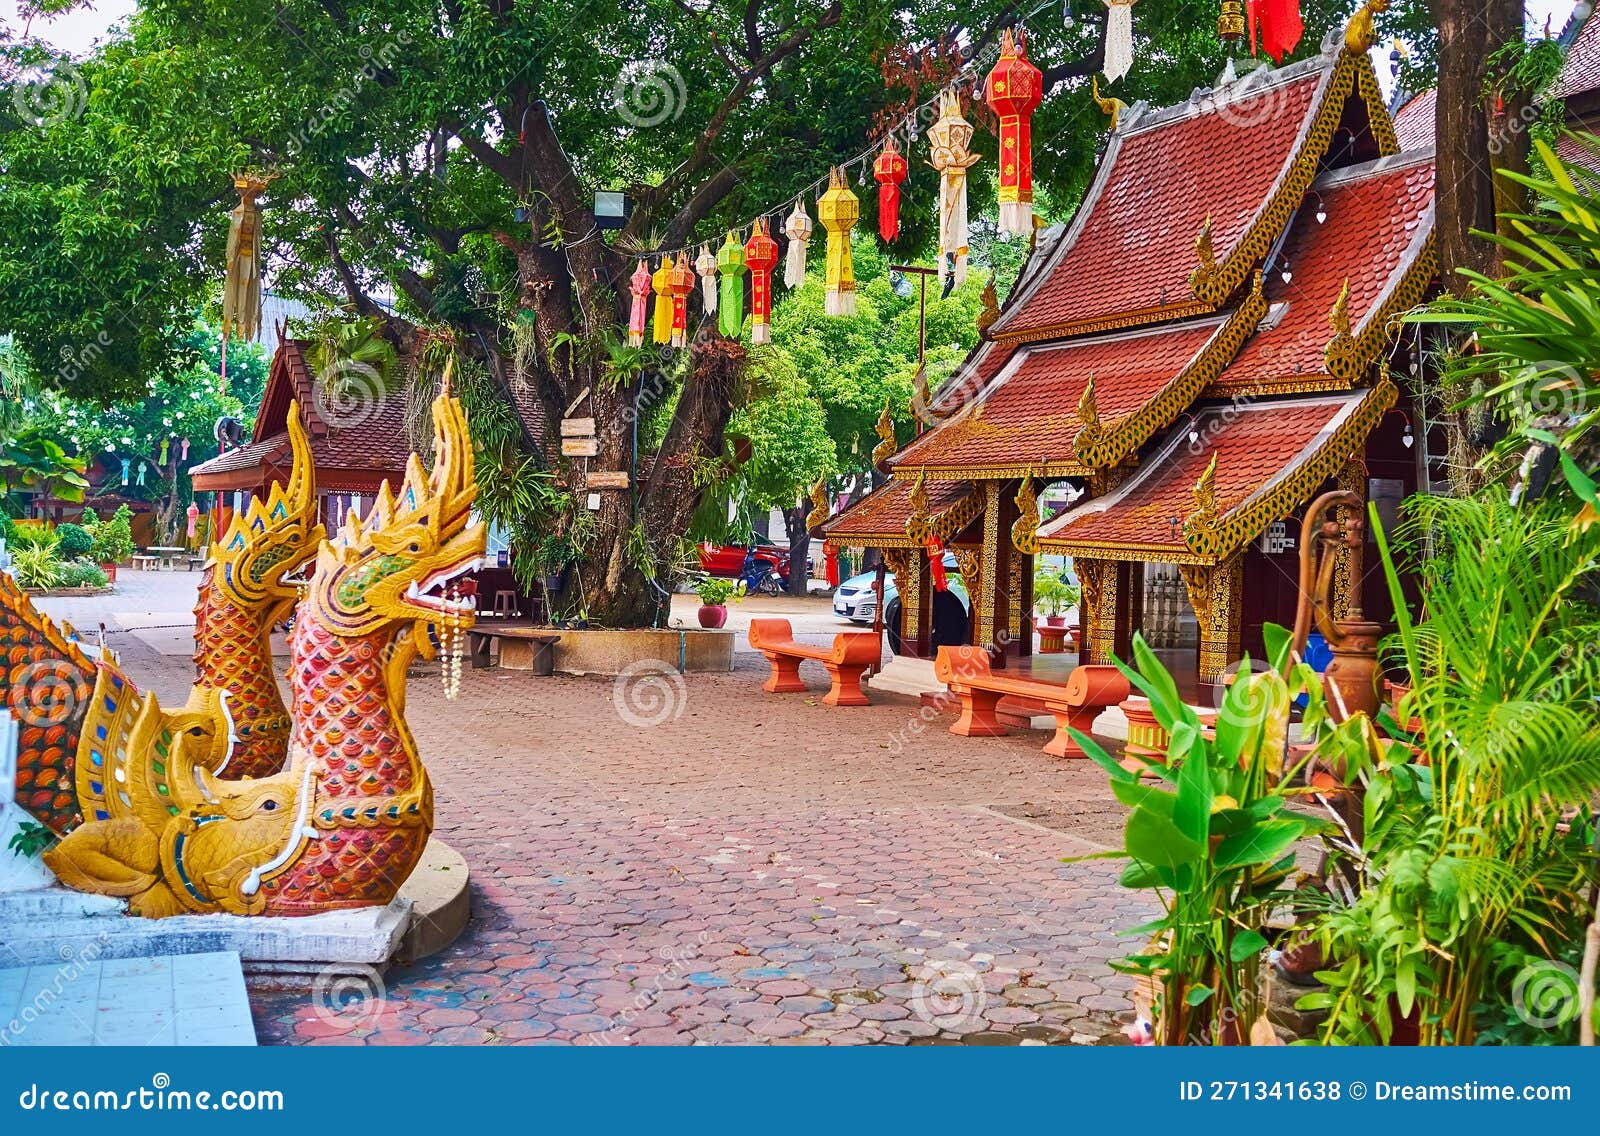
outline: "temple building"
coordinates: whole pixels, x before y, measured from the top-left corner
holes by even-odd
[[[1246,653],[1261,657],[1261,624],[1294,622],[1299,516],[1315,495],[1337,485],[1378,501],[1384,513],[1429,481],[1426,406],[1417,386],[1426,367],[1417,327],[1396,322],[1435,287],[1432,146],[1403,151],[1368,56],[1335,34],[1316,58],[1252,75],[1163,110],[1140,105],[1121,111],[1082,203],[1068,223],[1043,230],[1005,305],[988,319],[979,346],[924,407],[922,432],[882,461],[890,481],[820,527],[832,545],[881,548],[898,581],[902,652],[925,657],[950,634],[933,631],[929,548],[952,550],[971,598],[968,641],[1001,645],[1015,667],[1033,653],[1033,582],[1036,557],[1065,554],[1082,586],[1080,660],[1102,662],[1127,653],[1134,632],[1189,655],[1188,676],[1202,693]],[[1389,611],[1375,552],[1368,554],[1365,581],[1339,580],[1346,604],[1360,587],[1369,617]],[[1071,487],[1072,504],[1043,522],[1037,501],[1059,482]],[[1193,643],[1175,639],[1174,596]]]

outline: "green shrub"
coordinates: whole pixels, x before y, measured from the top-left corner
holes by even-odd
[[[53,546],[28,545],[14,549],[12,573],[18,583],[25,588],[48,589],[57,585],[61,567]]]
[[[134,551],[131,529],[132,513],[127,505],[120,505],[111,518],[96,524],[93,531],[94,539],[93,558],[100,563],[118,563],[132,555]]]
[[[88,560],[78,560],[62,564],[58,574],[58,587],[89,587],[98,588],[105,587],[109,581],[107,575],[99,566]]]
[[[729,597],[733,595],[739,585],[736,581],[715,577],[707,576],[695,583],[695,589],[703,605],[714,606],[725,604]]]
[[[82,526],[70,523],[63,523],[56,526],[57,546],[58,553],[63,561],[73,561],[89,555],[93,551],[95,543],[94,537]]]
[[[14,523],[12,539],[8,542],[14,551],[27,548],[48,549],[54,556],[58,537],[45,522],[35,520],[22,520]]]

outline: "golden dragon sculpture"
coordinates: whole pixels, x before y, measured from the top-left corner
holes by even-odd
[[[432,828],[432,789],[404,715],[407,665],[420,654],[431,657],[430,626],[459,632],[472,623],[474,601],[449,595],[450,581],[481,564],[485,530],[470,519],[476,491],[470,438],[460,402],[444,395],[433,404],[436,462],[430,475],[413,454],[398,494],[385,485],[364,522],[350,518],[338,535],[320,540],[307,595],[297,609],[291,643],[292,725],[287,768],[267,777],[226,780],[213,772],[205,712],[162,710],[154,696],[139,693],[112,661],[96,660],[93,687],[82,714],[73,781],[78,807],[85,819],[44,856],[62,883],[80,890],[128,898],[131,913],[147,916],[220,912],[293,916],[388,903],[417,865]]]

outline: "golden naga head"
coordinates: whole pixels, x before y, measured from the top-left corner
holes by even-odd
[[[461,402],[445,394],[433,401],[435,463],[430,475],[415,454],[410,457],[406,475],[397,494],[385,482],[365,521],[348,515],[344,528],[321,545],[307,602],[314,617],[339,636],[365,636],[399,625],[417,623],[471,623],[474,600],[455,599],[441,592],[454,579],[481,566],[486,534],[483,524],[471,521],[471,510],[477,491],[471,440]]]
[[[239,607],[276,606],[281,601],[294,601],[298,595],[294,586],[285,582],[285,577],[309,560],[326,534],[319,521],[314,462],[297,404],[291,404],[287,419],[293,468],[287,485],[274,482],[265,501],[254,497],[246,511],[235,514],[229,527],[208,553],[207,567],[214,572],[214,585]]]

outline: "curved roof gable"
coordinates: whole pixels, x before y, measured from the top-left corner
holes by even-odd
[[[1363,100],[1378,154],[1394,153],[1398,146],[1367,55],[1330,47],[1322,56],[1274,71],[1262,71],[1217,91],[1196,92],[1187,103],[1153,113],[1139,109],[1126,114],[1071,225],[1051,249],[1049,262],[1017,291],[990,332],[998,340],[1030,341],[1206,313],[1220,308],[1246,279],[1254,263],[1266,254],[1308,189],[1352,98]],[[1208,221],[1215,266],[1205,270],[1195,245]]]

